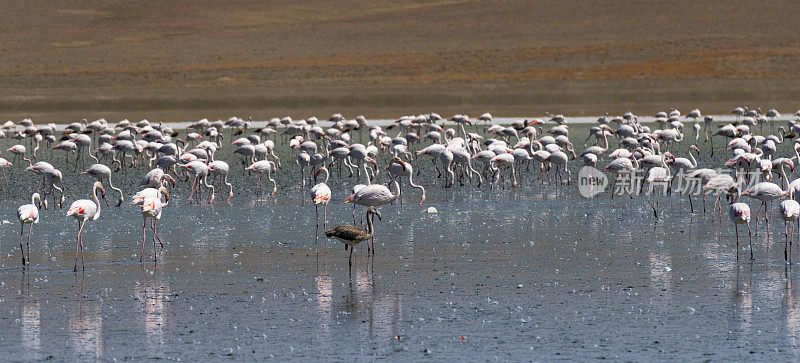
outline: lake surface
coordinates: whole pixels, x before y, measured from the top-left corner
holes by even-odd
[[[253,176],[242,176],[240,164],[228,154],[236,194],[229,204],[220,200],[214,206],[187,204],[188,183],[179,183],[158,227],[166,246],[155,264],[149,228],[143,265],[139,263],[142,219],[137,206],[103,208],[101,219],[86,224],[86,272],[73,273],[76,222],[64,216],[71,200],[88,197],[92,178],[78,175],[56,154],[66,178],[67,202],[64,210],[46,210],[33,230],[30,269],[21,268],[15,210],[36,186],[36,176],[17,167],[7,174],[14,184],[0,193],[0,214],[12,223],[0,226],[0,351],[17,360],[170,359],[191,360],[322,359],[353,360],[391,359],[546,360],[565,359],[800,360],[800,268],[787,268],[783,261],[783,223],[774,217],[768,239],[761,223],[754,239],[755,262],[747,260],[747,236],[742,227],[742,259],[736,261],[732,223],[701,213],[689,214],[687,199],[674,195],[663,197],[660,219],[656,221],[644,197],[583,199],[575,186],[541,186],[538,172],[527,171],[520,187],[512,190],[471,186],[444,188],[433,184],[428,159],[418,180],[428,189],[428,200],[420,207],[417,189],[403,189],[403,203],[380,207],[384,218],[376,223],[376,256],[369,257],[364,243],[356,248],[351,272],[342,243],[315,236],[313,210],[288,151],[281,150],[285,167],[277,176],[279,191],[274,197],[253,194]],[[356,181],[332,175],[333,198],[328,210],[328,227],[352,222],[352,206],[340,203]],[[136,190],[144,168],[113,178],[129,195]],[[714,167],[725,158],[720,148],[712,160],[705,150],[699,163]],[[577,147],[586,136],[585,126],[571,129]],[[574,179],[581,161],[571,161]],[[439,214],[421,213],[432,205]],[[777,218],[775,202],[769,212]],[[108,190],[112,206],[116,194]],[[10,140],[0,140],[5,151]],[[792,146],[784,142],[783,154]]]

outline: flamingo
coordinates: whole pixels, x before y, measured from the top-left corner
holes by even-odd
[[[781,174],[783,178],[784,189],[772,182],[761,182],[750,188],[742,193],[743,196],[747,196],[760,200],[761,204],[756,214],[756,234],[757,230],[758,212],[762,206],[765,211],[765,221],[767,228],[767,236],[769,236],[769,220],[767,210],[767,203],[772,200],[782,198],[790,194],[787,177],[785,171],[785,165],[789,165],[791,170],[794,167],[793,162],[788,159],[785,163],[781,164]]]
[[[17,144],[7,149],[7,151],[8,151],[15,155],[13,161],[16,162],[17,158],[22,158],[22,160],[27,161],[31,167],[32,163],[32,160],[25,157],[26,153],[27,150],[25,146]]]
[[[400,184],[402,184],[402,176],[408,176],[409,180],[409,183],[412,187],[420,189],[422,193],[421,199],[418,205],[422,205],[426,198],[425,188],[422,186],[414,183],[413,178],[413,168],[410,164],[405,162],[398,157],[393,157],[393,163],[386,167],[387,170],[389,170],[390,174],[396,176],[400,178]]]
[[[17,216],[21,224],[20,235],[20,248],[22,255],[22,263],[24,267],[26,264],[25,254],[23,248],[24,225],[29,224],[29,230],[27,243],[28,253],[28,265],[30,262],[30,242],[33,224],[39,223],[39,207],[42,203],[39,193],[33,193],[31,197],[31,203],[20,206],[17,211]]]
[[[367,207],[376,207],[392,203],[400,197],[401,193],[399,183],[390,176],[392,181],[395,193],[393,194],[386,186],[379,184],[366,185],[343,200],[343,204],[350,202]],[[374,251],[374,236],[367,251]]]
[[[208,184],[208,177],[210,170],[209,166],[202,161],[196,160],[183,165],[194,174],[194,177],[190,195],[190,203],[193,198],[195,187],[197,188],[198,194],[198,203],[200,202],[202,195],[202,187],[204,186],[211,190],[211,196],[209,204],[213,204],[215,197],[215,189],[213,185]]]
[[[781,202],[780,207],[780,217],[785,221],[785,243],[784,256],[785,262],[791,263],[791,246],[793,239],[789,240],[789,228],[788,226],[789,222],[800,221],[800,203],[799,203],[793,199],[788,199]]]
[[[252,171],[258,175],[257,183],[258,193],[261,193],[262,189],[261,181],[264,173],[268,174],[267,175],[267,179],[273,183],[273,189],[270,195],[271,196],[275,194],[277,190],[277,185],[275,181],[271,175],[275,168],[275,163],[271,161],[267,160],[262,160],[254,163],[246,168],[247,171]],[[305,182],[305,177],[303,177],[303,181]]]
[[[325,177],[324,181],[313,186],[309,192],[315,207],[316,221],[316,229],[315,236],[318,232],[319,226],[318,206],[321,204],[324,206],[323,229],[325,229],[327,225],[327,206],[331,196],[331,190],[327,184],[329,177],[329,170],[323,166],[313,174],[314,179],[316,180],[320,173],[324,171]]]
[[[140,262],[143,262],[144,248],[146,240],[146,223],[148,218],[152,219],[151,228],[153,232],[154,260],[155,262],[157,260],[156,241],[157,239],[163,250],[163,243],[157,233],[157,220],[161,219],[162,210],[166,203],[162,203],[160,197],[147,197],[141,205],[141,211],[143,218],[143,231],[142,250],[140,256]]]
[[[96,220],[100,217],[101,207],[97,194],[98,190],[102,193],[102,198],[105,198],[105,190],[103,187],[101,182],[97,181],[93,185],[92,200],[86,199],[81,199],[73,202],[67,212],[66,216],[73,216],[77,221],[79,226],[76,243],[76,254],[75,259],[74,272],[77,272],[77,266],[78,252],[80,247],[80,253],[82,264],[82,269],[85,270],[85,266],[83,248],[83,241],[81,236],[84,225],[89,220]]]
[[[5,168],[12,167],[13,165],[12,163],[1,157],[0,158],[0,172],[1,170],[6,183],[7,189],[10,188],[8,179],[5,172]]]
[[[367,228],[365,230],[353,225],[344,225],[338,226],[324,233],[327,238],[337,238],[345,244],[345,249],[351,248],[348,261],[349,268],[352,268],[352,253],[354,248],[362,242],[372,238],[374,236],[373,215],[378,216],[379,220],[383,220],[381,214],[374,206],[370,206],[367,211]]]
[[[218,180],[221,176],[220,187],[222,191],[223,185],[229,187],[229,196],[227,199],[229,202],[233,195],[233,188],[232,184],[228,182],[229,166],[226,162],[220,160],[216,160],[208,164],[210,174],[215,176]]]
[[[352,190],[352,194],[355,194],[365,186],[371,185],[371,178],[378,176],[375,174],[370,178],[370,173],[371,169],[368,168],[367,163],[372,163],[377,171],[377,162],[373,159],[369,157],[366,157],[362,166],[363,167],[366,181],[366,184],[357,184],[353,186]],[[355,225],[355,217],[356,203],[352,203],[353,205],[352,218],[353,216],[353,222]],[[361,222],[363,226],[363,220],[364,208],[362,205],[362,218]]]
[[[729,207],[729,219],[733,222],[736,235],[736,258],[739,259],[739,243],[738,224],[747,224],[750,249],[750,259],[753,260],[752,237],[752,232],[749,224],[751,217],[750,208],[746,203],[738,202],[738,191],[737,193],[734,187],[729,192],[731,199],[731,203]]]
[[[170,197],[167,188],[165,187],[166,181],[163,181],[161,185],[157,188],[151,188],[153,187],[146,188],[140,191],[133,196],[131,204],[137,205],[143,203],[146,199],[155,197],[160,199],[163,195],[164,199],[164,203],[168,202]]]
[[[516,170],[514,166],[514,156],[510,153],[506,153],[495,156],[491,159],[489,163],[494,163],[506,166],[510,168],[511,173],[512,185],[510,189],[514,189],[517,185],[516,174]],[[500,172],[499,167],[494,167],[494,171],[498,174],[496,174],[494,184],[496,184],[500,177]]]
[[[103,164],[93,164],[86,170],[81,173],[83,174],[87,174],[93,177],[102,182],[104,179],[108,183],[110,188],[116,191],[120,194],[118,202],[116,206],[119,207],[124,201],[123,191],[121,189],[114,186],[111,181],[111,169],[107,166]]]
[[[155,188],[161,186],[163,180],[170,181],[174,186],[176,182],[174,178],[168,174],[167,174],[160,168],[155,168],[150,171],[145,176],[140,183],[140,185]]]

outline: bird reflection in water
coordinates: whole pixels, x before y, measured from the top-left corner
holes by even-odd
[[[322,344],[323,348],[327,349],[331,338],[331,324],[334,324],[332,317],[333,280],[326,268],[322,270],[318,269],[315,279],[316,305],[318,333],[318,344]]]
[[[744,339],[747,339],[752,329],[752,311],[753,307],[752,292],[752,287],[753,267],[752,263],[748,263],[748,268],[740,267],[737,260],[735,283],[732,294],[734,309],[734,315],[732,317],[738,326],[733,330],[739,332]],[[746,280],[743,281],[742,274],[745,274]]]
[[[21,312],[20,325],[21,342],[26,354],[24,359],[29,360],[41,360],[41,320],[40,305],[38,300],[34,296],[30,286],[30,275],[22,275],[22,285],[20,290],[23,295],[20,311]]]
[[[787,272],[785,288],[782,301],[783,305],[786,332],[789,344],[796,361],[800,359],[800,347],[797,346],[800,344],[800,307],[798,303],[797,293],[794,286],[793,279],[793,275],[791,269],[787,267]]]
[[[103,329],[102,312],[102,307],[100,302],[96,300],[89,300],[84,294],[84,276],[81,274],[77,289],[76,305],[72,310],[69,320],[69,328],[70,334],[69,343],[70,347],[78,358],[103,358],[105,354],[105,343],[102,334]]]
[[[149,357],[161,357],[165,343],[164,338],[164,331],[166,320],[167,301],[170,289],[163,276],[157,275],[157,271],[154,270],[154,274],[158,278],[146,278],[143,283],[137,285],[135,289],[134,293],[139,302],[139,307],[142,313],[142,321],[144,329],[146,342],[145,343],[149,350]]]
[[[345,313],[345,327],[355,328],[358,332],[364,328],[364,322],[367,328],[365,340],[377,343],[396,342],[403,333],[403,329],[398,325],[403,319],[402,299],[396,294],[385,294],[380,292],[374,278],[372,268],[365,268],[354,271],[347,286],[347,292],[342,300],[334,303],[334,310],[338,313],[332,318],[336,319]],[[330,324],[337,324],[334,320]]]

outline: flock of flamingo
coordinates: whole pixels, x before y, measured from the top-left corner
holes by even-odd
[[[233,186],[227,179],[232,167],[225,161],[215,158],[219,149],[230,148],[244,174],[254,175],[256,194],[262,194],[262,178],[271,183],[271,196],[279,189],[272,175],[286,171],[275,151],[279,145],[292,151],[300,183],[315,207],[317,234],[320,226],[319,207],[323,208],[322,225],[327,230],[327,207],[333,193],[328,185],[331,176],[365,183],[354,185],[343,202],[353,204],[353,225],[338,226],[324,233],[325,237],[340,239],[350,251],[348,262],[352,265],[352,250],[361,242],[375,238],[374,217],[382,218],[378,208],[399,200],[404,176],[420,192],[419,205],[426,201],[425,187],[414,182],[414,176],[420,176],[421,160],[430,159],[432,172],[427,183],[445,188],[459,187],[516,188],[526,177],[529,184],[571,184],[572,176],[568,163],[574,159],[612,174],[614,183],[639,175],[648,186],[647,199],[657,220],[661,194],[672,194],[676,180],[695,184],[702,192],[704,214],[706,194],[717,194],[713,213],[722,213],[720,199],[723,195],[730,200],[729,215],[736,231],[736,257],[739,253],[739,225],[746,225],[750,239],[749,256],[753,260],[751,210],[741,197],[753,198],[761,202],[755,218],[756,228],[761,207],[769,235],[769,201],[780,200],[778,215],[785,223],[784,259],[791,263],[791,225],[800,223],[800,178],[790,182],[787,175],[800,155],[800,142],[794,142],[791,155],[780,155],[778,146],[800,134],[800,116],[775,129],[777,110],[735,108],[736,121],[714,126],[714,118],[695,109],[684,115],[674,109],[656,114],[654,128],[644,125],[634,113],[599,117],[584,141],[585,150],[578,154],[569,136],[568,119],[561,115],[548,115],[546,119],[517,120],[508,125],[496,125],[488,112],[472,120],[467,115],[455,115],[448,120],[435,113],[401,117],[388,127],[370,126],[362,115],[349,120],[337,113],[328,119],[332,126],[322,129],[316,117],[300,120],[272,118],[264,127],[254,128],[249,121],[234,117],[224,121],[201,120],[190,124],[183,134],[162,123],[120,121],[114,125],[103,119],[68,124],[62,134],[54,124],[37,125],[28,118],[16,123],[9,121],[0,126],[0,138],[17,140],[7,151],[13,155],[12,162],[0,157],[0,166],[7,188],[10,184],[4,169],[19,164],[40,177],[30,204],[21,205],[16,212],[21,225],[19,245],[23,267],[30,263],[30,244],[33,225],[39,222],[39,208],[62,207],[65,200],[62,172],[44,159],[54,160],[53,150],[64,153],[64,163],[95,179],[89,199],[75,200],[65,213],[78,221],[74,272],[79,258],[85,270],[82,235],[86,222],[100,219],[102,203],[108,206],[106,186],[118,195],[116,206],[122,205],[127,194],[111,183],[113,173],[142,173],[141,190],[132,196],[132,203],[139,206],[143,216],[141,262],[144,258],[148,219],[152,233],[154,260],[158,258],[157,244],[164,246],[158,234],[157,223],[170,200],[170,189],[183,180],[192,180],[187,201],[200,203],[206,193],[208,202],[214,204],[217,189],[233,198]],[[725,165],[701,167],[693,156],[705,148],[712,157],[714,137],[727,140]],[[356,226],[356,205],[366,214],[366,228]],[[676,144],[691,143],[685,158],[674,155]],[[391,187],[374,181],[382,169],[388,172]],[[684,124],[691,122],[694,138],[684,137]],[[223,143],[225,129],[229,129],[232,142]],[[616,139],[618,147],[612,151],[609,139]],[[27,258],[23,245],[27,225]],[[692,196],[688,194],[689,207],[693,213]],[[306,180],[314,178],[314,185],[308,188]],[[374,254],[374,245],[368,245],[368,253]],[[41,146],[51,151],[46,158]]]

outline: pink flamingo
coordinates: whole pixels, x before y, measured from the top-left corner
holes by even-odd
[[[331,196],[331,190],[327,185],[329,178],[329,171],[324,166],[316,171],[313,176],[315,180],[316,180],[320,173],[324,171],[325,175],[324,181],[313,186],[310,191],[310,195],[315,206],[316,220],[316,230],[315,234],[318,233],[319,222],[318,207],[321,203],[324,207],[323,228],[326,228],[327,224],[327,206]]]
[[[157,239],[163,250],[163,243],[157,233],[157,220],[161,219],[162,210],[166,203],[162,203],[160,197],[149,197],[144,200],[141,206],[141,211],[143,218],[143,231],[142,250],[140,256],[140,262],[143,262],[144,248],[146,240],[146,223],[148,218],[152,219],[151,228],[153,232],[154,262],[157,260],[156,241]]]
[[[267,174],[267,179],[273,183],[273,189],[270,195],[271,196],[275,194],[277,190],[277,185],[275,181],[271,176],[272,172],[274,172],[276,168],[275,163],[271,161],[267,160],[262,160],[254,163],[246,168],[247,171],[251,171],[258,174],[257,185],[258,193],[261,193],[262,189],[262,185],[261,181],[263,176],[263,174]]]
[[[346,198],[343,203],[351,202],[366,207],[376,207],[392,203],[400,197],[401,192],[398,182],[391,177],[395,193],[393,194],[386,186],[379,184],[374,184],[365,186]],[[367,250],[374,252],[374,237],[373,235],[370,248]]]
[[[33,193],[30,204],[26,204],[19,207],[17,213],[18,218],[21,224],[20,235],[20,247],[22,255],[22,263],[24,267],[26,264],[25,254],[23,248],[24,225],[29,224],[29,230],[27,243],[28,253],[28,265],[30,261],[30,242],[32,230],[32,225],[38,223],[39,219],[39,211],[38,209],[41,204],[41,199],[39,193]]]
[[[75,259],[74,272],[77,272],[77,266],[78,252],[80,247],[80,253],[82,264],[82,269],[85,270],[85,262],[83,250],[82,231],[85,224],[88,220],[96,220],[100,217],[101,207],[97,194],[98,190],[102,192],[102,198],[105,198],[105,190],[103,187],[101,182],[97,181],[93,184],[92,200],[86,199],[81,199],[73,202],[67,212],[66,216],[73,216],[78,222],[79,226],[76,243],[76,254]]]

